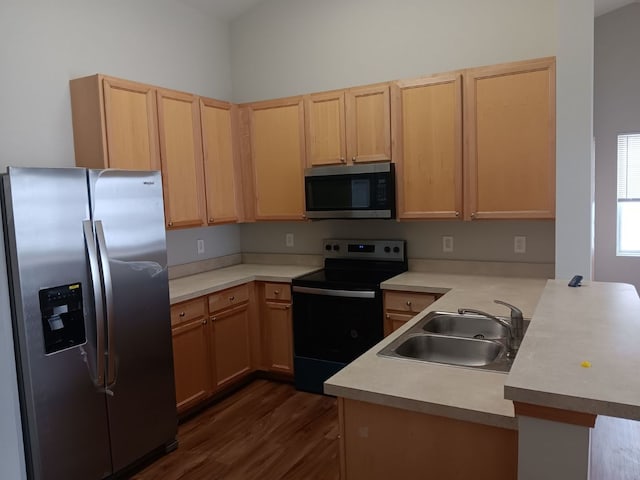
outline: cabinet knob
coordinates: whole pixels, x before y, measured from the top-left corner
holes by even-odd
[[[180,312],[179,315],[180,317],[184,317],[185,316],[185,312],[183,311],[184,312]]]
[[[209,320],[213,322],[214,320],[215,322],[216,318],[215,316],[211,316]]]
[[[456,211],[455,214],[456,217],[459,217],[460,216],[460,212],[458,211]]]
[[[290,309],[290,305],[286,305],[285,307],[285,311],[286,310]]]
[[[278,290],[274,290],[274,294],[277,295],[281,294],[280,293],[280,291]]]
[[[476,213],[474,212],[472,213],[471,214],[471,218],[475,218],[476,217]]]
[[[357,160],[356,156],[353,156],[352,158],[352,162],[356,162]]]
[[[202,325],[206,325],[207,323],[207,319],[203,319],[205,320],[202,320]]]
[[[408,300],[407,302],[406,300],[406,305],[409,306],[411,306],[412,302]]]
[[[340,160],[342,163],[346,163],[346,159],[343,157],[341,157]]]
[[[169,223],[168,221],[168,226],[171,227],[173,226],[173,222],[171,220]]]
[[[214,219],[213,218],[209,218],[209,223],[214,223]]]
[[[235,300],[235,296],[230,296],[229,299],[229,301],[233,301]]]
[[[386,315],[385,313],[385,318],[388,319],[390,319],[390,315],[387,313]]]

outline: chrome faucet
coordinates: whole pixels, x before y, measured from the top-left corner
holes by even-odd
[[[524,324],[522,312],[520,309],[506,302],[499,300],[494,300],[494,303],[500,304],[510,308],[511,312],[509,322],[498,317],[480,310],[468,308],[459,308],[458,312],[460,315],[470,313],[484,316],[493,320],[504,326],[508,330],[507,343],[507,355],[514,358],[520,346],[524,335]]]

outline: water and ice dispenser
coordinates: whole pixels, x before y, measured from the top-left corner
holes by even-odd
[[[39,290],[39,297],[45,348],[45,353],[49,354],[85,343],[86,339],[83,310],[82,289],[80,282]]]

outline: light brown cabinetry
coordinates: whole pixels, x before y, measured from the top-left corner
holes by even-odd
[[[246,113],[243,117],[248,123],[248,136],[242,140],[251,142],[249,148],[245,147],[243,151],[250,156],[249,161],[253,191],[252,200],[255,220],[301,220],[304,216],[304,193],[303,176],[304,154],[304,117],[302,97],[250,104],[245,105]]]
[[[317,166],[364,162],[387,161],[391,159],[390,101],[388,84],[384,84],[309,95],[305,97],[305,126],[307,161],[307,166]]]
[[[394,139],[393,150],[397,176],[397,203],[398,219],[460,218],[462,210],[462,76],[458,71],[453,73],[395,82],[392,86],[392,97],[391,102],[393,118],[392,135]]]
[[[465,156],[465,219],[552,219],[555,215],[555,58],[540,59],[465,70],[465,133],[467,149]]]
[[[251,370],[250,326],[249,313],[249,285],[245,284],[210,295],[208,300],[211,324],[211,333],[212,357],[214,377],[214,385],[219,388],[244,376]]]
[[[264,283],[264,303],[261,317],[264,330],[264,352],[266,359],[265,363],[269,371],[291,376],[293,372],[293,343],[291,290],[289,284],[281,283]]]
[[[237,179],[240,173],[237,164],[238,146],[237,107],[230,103],[206,98],[200,98],[200,109],[202,133],[207,220],[209,225],[234,222],[238,221]]]
[[[208,328],[205,298],[198,299],[175,305],[171,307],[172,340],[173,346],[175,383],[177,408],[180,413],[193,406],[205,400],[211,393],[211,375],[209,357]]]
[[[168,227],[196,227],[206,224],[204,190],[204,182],[199,104],[197,97],[184,93],[160,89],[157,92],[158,120],[165,206],[165,216]]]
[[[70,86],[76,165],[89,168],[113,168],[139,170],[153,170],[160,169],[160,164],[155,89],[150,86],[97,74],[92,76],[71,80]]]
[[[401,291],[390,291],[386,290],[383,294],[384,324],[384,335],[388,335],[402,326],[408,321],[438,299],[442,295],[430,293],[424,293]]]

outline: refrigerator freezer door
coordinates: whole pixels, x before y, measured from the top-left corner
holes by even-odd
[[[112,395],[107,398],[114,470],[117,472],[156,448],[171,444],[177,435],[177,424],[171,338],[167,264],[161,175],[157,172],[140,172],[113,170],[89,171],[92,216],[95,225],[104,278],[107,319],[107,376]]]
[[[93,385],[99,376],[96,370],[96,337],[93,289],[89,274],[83,224],[89,217],[89,202],[86,169],[51,169],[9,168],[9,175],[3,176],[5,220],[13,322],[16,343],[19,384],[29,477],[38,480],[87,480],[102,479],[112,471],[110,457],[106,402],[100,386]]]

